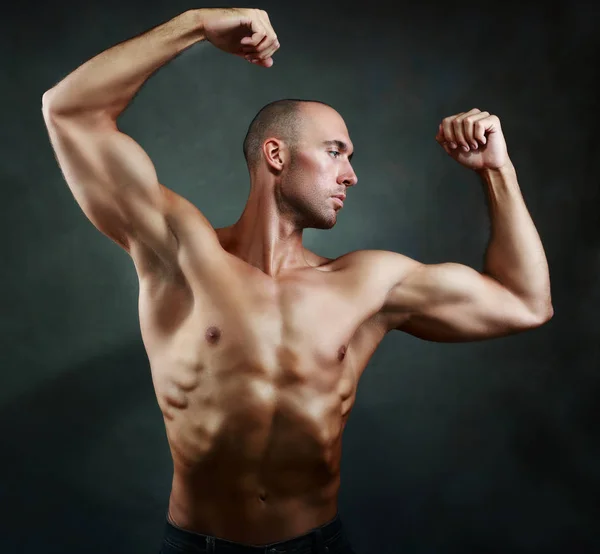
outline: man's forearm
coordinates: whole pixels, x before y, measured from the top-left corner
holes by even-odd
[[[552,308],[548,265],[543,246],[538,233],[527,209],[518,184],[516,171],[511,162],[502,170],[484,170],[480,174],[486,186],[491,222],[491,238],[486,252],[484,272],[494,278],[524,301],[536,315],[543,317],[552,314]]]
[[[148,78],[158,69],[195,43],[205,39],[202,27],[201,10],[189,10],[139,36],[121,43],[99,54],[79,67],[46,93],[43,98],[43,107],[57,114],[72,115],[94,112],[102,112],[116,120]]]

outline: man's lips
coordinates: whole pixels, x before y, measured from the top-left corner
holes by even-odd
[[[341,195],[336,195],[332,197],[336,199],[337,199],[341,205],[342,206],[343,206],[344,201],[346,197],[344,194],[339,194]]]

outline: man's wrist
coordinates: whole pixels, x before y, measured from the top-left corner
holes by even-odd
[[[203,8],[189,10],[183,13],[189,23],[190,27],[193,29],[193,33],[198,37],[198,41],[205,41],[206,39],[204,28],[204,20],[203,16],[205,9]]]
[[[502,166],[498,168],[487,168],[477,171],[480,176],[485,179],[501,177],[508,177],[512,176],[517,172],[511,160],[509,158],[506,163]]]

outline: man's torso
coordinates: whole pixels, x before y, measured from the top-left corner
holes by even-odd
[[[229,228],[217,230],[211,239],[197,232],[194,210],[190,208],[185,216],[173,222],[179,243],[177,268],[147,269],[161,264],[150,252],[139,249],[131,252],[140,276],[139,312],[142,335],[149,359],[158,403],[163,414],[174,463],[174,473],[169,512],[174,523],[186,529],[249,544],[266,544],[299,535],[332,519],[336,515],[340,473],[341,436],[351,410],[361,372],[386,332],[377,316],[385,297],[373,292],[386,287],[370,287],[364,269],[356,266],[352,254],[332,261],[306,252],[312,267],[287,272],[275,279],[229,253]]]

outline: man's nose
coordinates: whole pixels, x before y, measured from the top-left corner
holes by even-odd
[[[349,170],[340,176],[341,181],[340,182],[346,186],[348,186],[347,187],[356,185],[358,181],[358,179],[353,169],[350,166]]]

